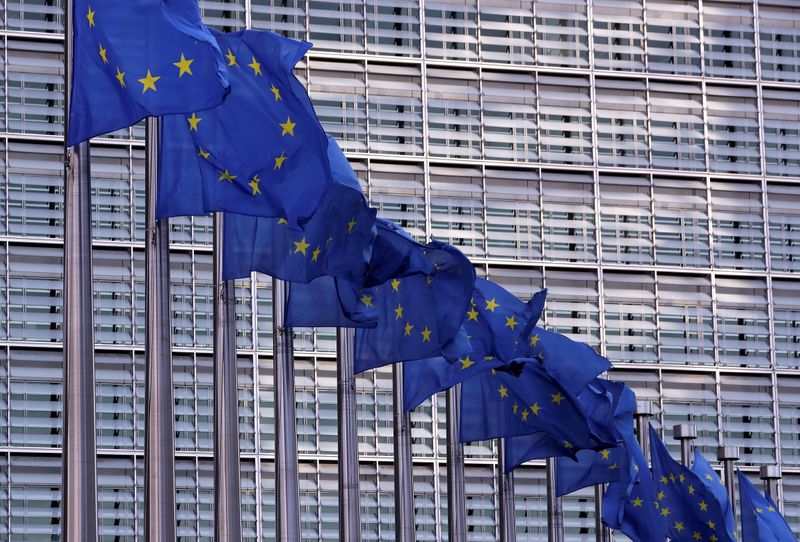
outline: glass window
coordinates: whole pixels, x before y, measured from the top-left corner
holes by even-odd
[[[62,413],[62,365],[63,353],[55,350],[11,349],[10,354],[9,374],[10,398],[10,445],[52,448],[61,447]]]
[[[707,90],[707,116],[709,148],[709,166],[712,171],[721,172],[758,174],[760,170],[760,157],[758,123],[758,114],[755,89],[744,87],[725,87],[708,85]]]
[[[264,357],[259,357],[258,362],[258,396],[259,432],[260,450],[267,453],[274,452],[275,445],[274,436],[274,416],[275,412],[274,401],[274,388],[273,363],[272,359]]]
[[[699,85],[669,83],[665,82],[651,82],[649,95],[653,166],[660,169],[705,170],[705,156],[702,95]]]
[[[272,302],[271,277],[258,273],[254,275],[256,279],[255,303],[256,317],[257,347],[267,349],[272,347],[273,320],[272,319]]]
[[[601,69],[632,71],[644,71],[644,11],[640,1],[630,0],[623,2],[616,0],[594,0],[592,13],[593,19],[594,63],[596,68]]]
[[[426,57],[456,60],[477,60],[477,9],[475,0],[437,0],[423,3],[425,13]]]
[[[791,368],[800,368],[800,330],[800,282],[795,281],[774,279],[772,283],[773,325],[776,365],[780,367]]]
[[[96,380],[96,436],[97,448],[124,449],[132,449],[135,445],[135,426],[134,380],[133,361],[130,354],[121,352],[95,352]]]
[[[412,66],[399,66],[370,63],[368,67],[369,89],[368,107],[369,123],[369,151],[375,153],[418,155],[423,153],[423,110],[421,88],[420,68]]]
[[[535,77],[531,74],[484,71],[482,88],[483,96],[483,105],[484,143],[483,154],[486,159],[535,162],[538,158],[537,142],[536,97]]]
[[[111,241],[131,241],[132,215],[130,173],[130,159],[128,149],[108,147],[91,146],[92,204],[92,232],[93,238]]]
[[[379,217],[394,221],[414,237],[419,240],[424,239],[426,234],[425,181],[423,165],[414,163],[406,163],[372,162],[369,172],[369,188],[368,192],[371,205],[377,209]]]
[[[35,538],[43,540],[55,540],[60,536],[60,509],[62,476],[60,458],[56,455],[12,455],[10,460],[10,476],[6,474],[5,479],[10,478],[10,533],[25,533],[24,538]],[[0,468],[4,473],[9,473],[4,459]]]
[[[787,466],[797,467],[800,463],[800,379],[784,375],[780,375],[777,380],[777,396],[779,403],[779,421],[781,448],[781,462]]]
[[[63,44],[59,41],[37,41],[8,39],[6,46],[6,80],[7,86],[6,103],[8,119],[6,126],[9,132],[63,135],[63,113],[64,109],[63,96]]]
[[[335,138],[343,151],[362,152],[366,150],[366,127],[367,123],[364,72],[364,68],[362,63],[329,60],[310,61],[311,70],[308,90],[316,112],[326,132]]]
[[[428,103],[428,135],[431,155],[455,158],[480,158],[480,95],[477,72],[472,70],[463,70],[428,68],[427,73]]]
[[[465,465],[465,489],[467,512],[467,530],[470,535],[469,540],[495,540],[495,488],[496,474],[492,466],[481,466]]]
[[[708,208],[706,182],[702,179],[674,179],[656,177],[654,181],[653,197],[655,218],[654,222],[656,255],[656,263],[663,265],[670,265],[683,267],[708,266],[710,261]]]
[[[50,343],[62,341],[63,305],[63,248],[55,246],[40,246],[12,245],[9,249],[9,276],[8,295],[9,317],[9,338]]]
[[[662,362],[689,365],[697,364],[709,365],[714,363],[714,335],[710,279],[704,276],[658,274],[657,280],[659,311],[659,339]]]
[[[649,71],[653,72],[692,75],[699,75],[701,70],[699,11],[696,0],[648,0],[645,9],[647,25],[647,57]]]
[[[436,534],[439,523],[437,516],[436,499],[436,479],[433,466],[416,465],[413,469],[413,499],[414,507],[415,539],[421,542],[438,540]]]
[[[100,540],[134,541],[140,532],[143,515],[143,507],[137,508],[137,488],[137,480],[138,474],[134,457],[98,457],[97,463],[98,532]]]
[[[245,356],[239,355],[237,359],[237,385],[239,442],[240,452],[256,452],[255,423],[255,393],[253,360],[251,356]],[[213,386],[212,388],[212,401],[213,399]]]
[[[267,30],[272,31],[287,37],[302,40],[306,38],[306,0],[251,0],[251,13],[252,25],[254,29]]]
[[[40,143],[14,142],[8,146],[7,200],[6,204],[8,216],[8,232],[13,235],[52,239],[63,238],[63,146]]]
[[[231,32],[245,29],[245,11],[244,0],[199,0],[201,14],[204,24],[215,28],[223,32]]]
[[[574,68],[587,68],[589,63],[588,27],[587,2],[580,0],[546,0],[536,2],[536,57],[538,63],[547,66],[554,66]]]
[[[714,180],[711,184],[713,245],[714,249],[714,266],[738,269],[765,269],[765,259],[763,209],[760,183],[734,183]]]
[[[132,263],[129,250],[106,250],[95,248],[92,254],[93,263],[94,289],[93,296],[95,339],[95,343],[116,344],[132,344],[134,328],[133,316]]]
[[[722,427],[725,445],[739,446],[741,455],[741,462],[748,464],[773,464],[775,460],[775,450],[772,399],[772,384],[769,376],[743,375],[731,375],[721,374],[720,379],[720,388],[722,407]]]
[[[544,287],[543,274],[540,269],[527,267],[523,268],[519,267],[501,267],[493,266],[489,268],[487,278],[501,286],[520,299],[526,302],[537,292]]]
[[[479,4],[481,58],[485,61],[502,63],[525,64],[529,65],[533,63],[534,42],[533,37],[533,4],[528,0],[482,0]]]
[[[603,277],[606,354],[613,362],[644,362],[653,363],[657,361],[656,315],[654,278],[651,274],[614,272],[604,272]]]
[[[783,499],[783,515],[786,520],[794,532],[800,531],[800,476],[787,473],[782,479],[781,484]]]
[[[525,467],[514,470],[515,490],[514,496],[515,500],[514,507],[515,511],[517,539],[520,542],[538,542],[547,538],[547,517],[546,474],[545,469],[540,467]]]
[[[600,193],[602,256],[604,262],[626,264],[653,264],[653,241],[650,184],[649,178],[606,174],[601,174],[599,188]]]
[[[705,49],[705,67],[706,75],[716,77],[755,78],[755,39],[753,23],[752,3],[704,1],[702,5]]]
[[[577,341],[584,342],[595,348],[599,348],[600,342],[599,301],[598,284],[596,271],[564,271],[545,269],[545,285],[548,289],[548,299],[545,306],[547,329],[567,336]]]
[[[596,229],[594,207],[594,184],[590,175],[543,171],[542,192],[544,255],[545,259],[575,262],[589,262],[596,261]]]
[[[363,6],[361,0],[308,0],[308,19],[310,34],[310,39],[319,49],[355,53],[363,52],[365,43]]]
[[[761,75],[762,79],[797,82],[800,78],[800,15],[799,7],[781,6],[781,2],[775,2],[779,5],[768,5],[760,2],[758,11],[759,19]]]
[[[715,378],[713,374],[664,372],[662,376],[663,384],[663,409],[664,425],[666,436],[671,437],[674,425],[685,423],[693,423],[697,426],[698,437],[695,443],[704,454],[713,453],[718,443],[717,398]],[[679,452],[679,443],[671,438],[665,438],[665,442],[673,453]]]
[[[774,89],[763,89],[763,105],[764,157],[767,175],[784,176],[800,176],[800,144],[798,140],[800,136],[800,93],[796,92]]]
[[[627,167],[645,167],[649,166],[647,131],[647,100],[645,82],[621,79],[596,79],[597,152],[599,165]]]
[[[573,542],[588,540],[595,536],[595,486],[590,486],[564,496],[562,503],[564,522],[564,538],[568,541]]]
[[[542,243],[540,197],[538,172],[529,170],[506,170],[487,168],[485,174],[487,241],[488,255],[497,258],[539,260],[542,256]]]
[[[480,169],[449,167],[430,165],[431,233],[433,237],[457,246],[468,256],[481,257],[485,255],[484,245],[482,176]]]
[[[367,48],[370,53],[390,55],[415,56],[419,54],[420,48],[420,25],[419,21],[420,13],[418,2],[414,0],[366,0],[366,7]]]
[[[58,0],[50,2],[36,2],[32,3],[21,0],[10,0],[6,6],[6,27],[10,30],[21,30],[35,32],[63,33],[64,21],[64,3]]]
[[[769,333],[767,302],[767,287],[765,279],[753,279],[716,277],[716,311],[717,335],[720,364],[744,367],[749,366],[770,367],[770,358]]]
[[[590,92],[588,82],[585,78],[539,75],[539,111],[541,154],[541,161],[571,164],[592,164],[592,136],[591,129]]]

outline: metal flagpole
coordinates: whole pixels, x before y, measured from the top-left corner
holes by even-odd
[[[459,432],[460,425],[461,395],[460,383],[447,390],[446,401],[447,425],[447,488],[448,510],[448,541],[466,540],[466,508],[463,445],[460,441]]]
[[[736,502],[735,481],[734,463],[741,457],[738,446],[719,446],[717,449],[717,460],[723,463],[724,473],[724,479],[732,512],[735,520],[736,516],[736,510],[735,506]]]
[[[359,487],[359,472],[356,409],[356,389],[354,367],[355,330],[348,328],[337,328],[337,387],[339,474],[338,478],[339,490],[339,538],[343,541],[359,542],[361,537]]]
[[[611,542],[611,530],[602,523],[602,500],[605,486],[603,484],[599,484],[595,486],[595,517],[596,539],[597,542]]]
[[[403,368],[402,363],[396,363],[392,365],[393,373],[394,463],[395,489],[395,542],[415,542],[415,534],[413,498],[413,483],[412,460],[410,426],[410,418],[408,413],[403,411]]]
[[[780,505],[778,494],[778,486],[780,478],[782,477],[779,465],[767,465],[760,468],[760,478],[764,481],[766,494],[775,501],[776,504]]]
[[[692,440],[697,439],[697,428],[695,424],[691,423],[683,424],[674,425],[673,430],[673,438],[680,442],[681,454],[681,461],[684,466],[691,467],[692,459]]]
[[[498,438],[498,490],[499,496],[500,542],[516,542],[516,519],[515,517],[513,472],[505,473],[505,448],[506,444],[504,438]]]
[[[637,409],[635,416],[636,429],[639,443],[645,457],[645,458],[649,458],[649,450],[648,429],[649,419],[653,412],[653,407],[651,401],[637,401]]]
[[[285,282],[273,277],[272,285],[273,301],[274,378],[275,415],[276,509],[277,541],[282,542],[295,542],[300,539],[299,496],[299,480],[296,423],[293,349],[291,330],[285,326],[285,310],[288,293]]]
[[[146,154],[145,265],[146,269],[145,298],[145,362],[146,366],[145,385],[145,541],[150,542],[173,542],[176,538],[176,508],[174,452],[175,448],[175,433],[174,429],[169,268],[169,243],[168,220],[155,220],[157,196],[157,171],[159,122],[157,118],[148,118],[146,122]]]
[[[546,462],[547,503],[548,529],[548,542],[563,542],[563,521],[562,498],[556,496],[556,458],[548,458]]]
[[[222,281],[223,213],[214,213],[214,247],[213,262],[214,284],[214,404],[215,538],[216,542],[242,542],[241,522],[240,471],[235,326],[235,287],[233,281]]]
[[[61,531],[61,539],[65,542],[95,542],[97,538],[95,379],[93,329],[91,199],[89,142],[84,142],[74,147],[66,147],[71,92],[73,27],[72,29],[72,0],[65,2],[65,67],[66,81],[64,115],[65,148],[64,163],[64,323],[63,416]]]

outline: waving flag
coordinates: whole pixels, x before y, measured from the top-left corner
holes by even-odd
[[[796,542],[797,540],[783,517],[780,513],[775,503],[769,496],[761,494],[741,471],[737,471],[741,506],[741,523],[744,542]]]
[[[695,458],[691,469],[698,477],[701,481],[710,491],[719,504],[725,516],[725,527],[730,537],[735,538],[736,527],[732,508],[728,496],[727,490],[720,477],[697,448],[694,449]]]

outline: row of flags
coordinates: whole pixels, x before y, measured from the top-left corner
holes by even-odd
[[[637,541],[670,540],[734,541],[733,516],[721,481],[699,453],[691,470],[674,461],[651,430],[653,475],[632,431],[636,397],[626,385],[599,377],[612,365],[588,346],[539,325],[547,294],[543,289],[524,302],[500,286],[476,275],[473,265],[457,248],[439,241],[419,243],[395,223],[378,218],[363,193],[357,177],[335,140],[325,134],[306,92],[292,70],[312,45],[263,31],[221,33],[204,27],[195,0],[141,0],[135,3],[74,0],[74,62],[68,141],[70,145],[134,124],[146,116],[160,116],[158,218],[224,212],[223,279],[238,279],[259,271],[290,282],[286,325],[355,327],[355,373],[393,363],[404,362],[404,410],[411,410],[437,392],[461,384],[460,440],[466,442],[505,437],[505,464],[509,470],[531,459],[558,457],[557,488],[560,495],[595,484],[606,484],[603,522]],[[743,477],[741,502],[757,512],[742,530],[760,537],[751,540],[786,540],[773,502],[751,491]]]

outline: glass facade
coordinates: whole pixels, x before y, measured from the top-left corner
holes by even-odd
[[[458,245],[474,262],[478,271],[523,297],[542,287],[549,288],[545,325],[598,348],[618,366],[614,375],[656,406],[655,426],[665,428],[672,451],[671,425],[689,421],[698,425],[698,446],[712,459],[718,443],[740,446],[742,467],[755,477],[760,464],[781,464],[785,517],[800,531],[800,41],[800,1],[624,0],[205,0],[201,4],[206,22],[222,30],[269,29],[316,44],[297,71],[308,88],[326,130],[338,139],[378,211],[421,239],[433,237]],[[5,1],[0,12],[0,473],[0,539],[20,542],[59,539],[63,268],[63,1]],[[144,130],[140,125],[92,141],[92,165],[99,517],[102,541],[143,540]],[[199,216],[170,222],[178,531],[181,542],[213,539],[213,472],[211,219]],[[275,525],[271,293],[269,278],[258,275],[237,284],[238,387],[243,519],[246,541],[274,540]],[[302,540],[337,539],[336,379],[333,329],[298,329],[295,334]],[[358,422],[363,540],[393,540],[391,372],[385,368],[358,377]],[[440,394],[412,413],[417,540],[447,539],[444,398]],[[494,442],[468,444],[466,472],[469,541],[496,540],[498,509]],[[544,467],[535,462],[516,471],[517,540],[540,541],[546,534]],[[587,489],[564,499],[566,540],[594,541],[594,494]]]

